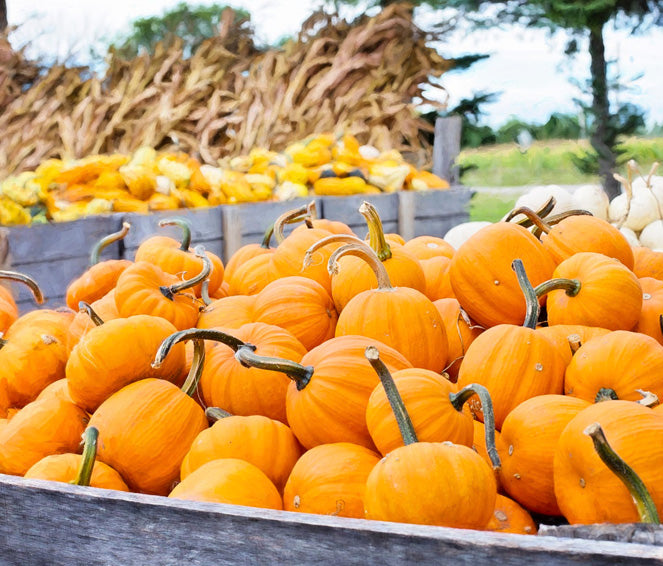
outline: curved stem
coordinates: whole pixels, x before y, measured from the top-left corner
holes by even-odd
[[[559,223],[563,220],[569,217],[573,216],[577,216],[586,215],[593,216],[591,212],[585,210],[579,209],[571,209],[573,210],[568,210],[550,217],[546,219],[549,226],[553,226]]]
[[[381,219],[375,207],[371,203],[364,201],[360,206],[358,210],[364,217],[367,223],[369,234],[369,244],[380,260],[383,261],[392,257],[391,249],[385,237]]]
[[[205,415],[209,421],[213,423],[233,415],[225,410],[218,407],[209,407],[205,409]]]
[[[512,210],[504,220],[508,222],[518,215],[524,215],[528,221],[528,225],[533,225],[543,232],[548,233],[551,228],[535,211],[528,207],[524,206]]]
[[[155,358],[151,365],[155,369],[160,367],[166,357],[174,345],[180,342],[197,339],[202,340],[211,340],[222,343],[228,346],[236,352],[241,346],[247,346],[247,344],[239,339],[218,330],[192,328],[173,333],[164,340],[160,345],[155,355]]]
[[[556,199],[552,195],[543,205],[541,208],[535,211],[538,216],[542,219],[548,216],[552,211],[556,203]],[[532,222],[527,218],[518,221],[515,223],[523,227],[528,228],[532,226]],[[518,213],[514,213],[515,208],[514,210],[510,211],[504,219],[504,221],[510,222]]]
[[[121,230],[117,232],[108,235],[100,239],[91,249],[89,264],[91,266],[96,265],[100,260],[100,256],[102,251],[111,244],[124,238],[128,233],[131,227],[130,223],[126,222],[123,222]]]
[[[306,268],[312,264],[313,260],[313,255],[316,251],[330,243],[365,243],[354,235],[346,234],[333,234],[319,240],[309,247],[305,254],[303,262],[303,267]]]
[[[205,353],[204,340],[197,338],[193,340],[194,350],[191,367],[184,383],[181,389],[187,395],[191,397],[194,395],[201,377],[204,365]]]
[[[614,389],[610,388],[600,388],[595,397],[594,403],[598,403],[604,401],[615,400],[619,400],[618,396]]]
[[[657,508],[647,488],[642,480],[636,473],[610,446],[599,423],[593,423],[584,430],[584,434],[591,437],[597,454],[610,470],[622,481],[629,491],[635,503],[641,523],[660,524]]]
[[[170,226],[172,225],[177,226],[182,229],[182,238],[180,248],[180,250],[184,251],[188,251],[191,243],[191,227],[190,223],[186,220],[182,218],[168,218],[160,221],[158,224],[159,227]]]
[[[415,430],[409,415],[391,374],[386,366],[380,358],[378,349],[373,346],[368,346],[365,350],[365,356],[379,377],[391,407],[400,431],[404,444],[404,446],[418,442]]]
[[[486,448],[494,470],[501,470],[501,463],[495,443],[495,421],[492,400],[488,390],[483,386],[479,384],[470,384],[456,393],[451,393],[449,397],[452,405],[457,411],[462,412],[463,405],[472,397],[476,394],[480,399],[484,421]]]
[[[368,263],[376,276],[378,284],[378,289],[382,290],[393,289],[386,269],[372,249],[366,244],[361,242],[344,245],[333,252],[330,257],[328,263],[328,272],[332,275],[337,274],[339,270],[338,260],[345,255],[351,255],[359,257]]]
[[[316,204],[315,200],[312,200],[307,206],[307,214],[308,216],[311,220],[318,219],[317,205]]]
[[[2,349],[8,342],[8,340],[4,338],[4,333],[0,332],[0,349]]]
[[[201,298],[205,306],[209,306],[213,301],[210,297],[209,294],[209,279],[205,279],[201,285]]]
[[[535,329],[537,324],[540,312],[540,307],[537,295],[528,278],[523,264],[521,259],[515,259],[512,263],[512,268],[515,272],[522,292],[525,298],[526,304],[526,314],[523,326],[527,328]]]
[[[572,354],[573,355],[579,350],[582,345],[581,338],[579,334],[570,334],[567,338]]]
[[[576,279],[555,278],[547,281],[540,284],[534,289],[537,297],[540,297],[554,290],[564,290],[568,296],[575,297],[580,291],[582,286],[580,281]]]
[[[101,318],[96,312],[91,305],[84,301],[80,301],[78,305],[79,307],[79,312],[83,313],[87,313],[90,318],[96,326],[101,326],[104,322]]]
[[[309,383],[314,371],[313,366],[304,366],[295,362],[281,358],[260,356],[254,353],[255,348],[247,345],[238,349],[235,354],[235,358],[244,366],[250,368],[256,368],[283,373],[295,382],[298,390],[303,390]]]
[[[659,400],[658,396],[654,393],[649,391],[645,391],[641,389],[636,389],[636,392],[643,396],[635,403],[645,406],[649,408],[653,408],[659,404]]]
[[[285,238],[284,231],[284,225],[290,223],[301,220],[303,216],[307,213],[307,206],[303,206],[286,212],[278,217],[274,223],[273,231],[275,240],[278,244],[282,243]]]
[[[270,240],[274,233],[274,223],[273,223],[268,226],[268,227],[265,232],[262,240],[260,246],[265,249],[269,249],[270,247]]]
[[[173,300],[174,295],[177,293],[192,287],[207,279],[212,269],[212,265],[211,262],[205,253],[203,246],[197,246],[194,250],[195,255],[201,259],[203,264],[203,267],[200,273],[196,276],[189,280],[185,280],[181,282],[167,287],[162,285],[160,288],[161,293],[170,300]]]
[[[40,305],[44,303],[44,296],[37,282],[31,277],[24,274],[12,271],[0,270],[0,279],[6,279],[19,282],[25,284],[31,291],[36,303]]]
[[[84,447],[79,468],[75,479],[71,483],[75,485],[84,486],[89,486],[96,458],[98,437],[98,429],[94,427],[88,427],[83,434]]]

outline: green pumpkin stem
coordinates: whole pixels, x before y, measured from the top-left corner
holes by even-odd
[[[551,228],[546,222],[544,222],[540,215],[529,207],[523,206],[512,210],[504,220],[507,222],[511,221],[515,217],[519,215],[524,215],[528,222],[522,221],[517,223],[524,227],[536,226],[538,230],[547,234]]]
[[[204,340],[197,338],[193,340],[194,350],[191,367],[184,383],[181,389],[187,395],[191,397],[195,394],[203,371],[205,356]]]
[[[451,393],[449,396],[451,403],[457,411],[462,412],[463,405],[476,394],[479,398],[484,419],[485,437],[486,448],[494,470],[501,470],[501,463],[495,441],[495,421],[492,401],[488,389],[479,384],[470,384],[456,393]]]
[[[212,264],[204,251],[204,246],[197,246],[194,250],[195,255],[201,259],[203,266],[201,272],[190,280],[185,280],[179,283],[174,284],[170,286],[161,286],[160,290],[163,295],[170,300],[173,300],[175,294],[182,291],[193,287],[208,278],[212,268]]]
[[[315,369],[311,366],[304,366],[298,363],[285,359],[273,357],[260,356],[255,353],[255,347],[248,344],[239,348],[235,353],[235,358],[244,366],[248,368],[256,368],[283,373],[295,382],[298,390],[303,390],[309,383]]]
[[[168,218],[161,220],[158,224],[159,227],[170,226],[178,226],[182,231],[182,237],[180,247],[179,249],[183,251],[188,251],[191,244],[192,233],[191,224],[183,218]]]
[[[103,250],[111,244],[123,239],[128,233],[131,227],[130,223],[126,222],[123,222],[122,227],[119,231],[108,235],[100,239],[91,249],[89,262],[89,266],[96,265],[100,260],[100,256]]]
[[[87,314],[96,326],[100,326],[105,323],[101,318],[96,312],[91,305],[84,301],[80,301],[78,305],[79,309],[79,312]]]
[[[218,330],[192,328],[176,332],[167,337],[161,344],[156,352],[154,361],[151,364],[154,369],[159,368],[174,345],[180,342],[197,339],[202,340],[211,340],[223,343],[235,351],[247,344],[239,339]]]
[[[201,285],[201,299],[205,306],[209,306],[213,301],[209,295],[209,279],[205,279]]]
[[[208,420],[213,423],[217,421],[227,417],[232,416],[232,414],[218,407],[209,407],[205,409],[205,414]]]
[[[307,206],[305,205],[298,208],[286,212],[277,218],[273,226],[273,235],[278,245],[285,240],[284,229],[285,224],[289,224],[303,220],[308,210]]]
[[[542,206],[541,208],[535,211],[539,218],[543,219],[551,213],[556,203],[556,200],[552,195]],[[511,210],[504,219],[505,222],[511,222],[519,213],[521,215],[520,208]],[[516,224],[526,228],[533,226],[532,221],[526,217],[517,221]]]
[[[540,312],[540,308],[537,295],[529,280],[525,271],[523,263],[519,258],[512,261],[512,268],[515,272],[521,289],[525,298],[526,304],[526,314],[523,326],[531,329],[535,329],[537,324]]]
[[[313,254],[321,248],[329,244],[336,243],[365,243],[356,236],[347,234],[333,234],[319,240],[309,247],[305,254],[303,262],[303,268],[309,267],[313,262]]]
[[[371,248],[376,254],[380,261],[384,261],[392,257],[391,248],[385,237],[381,219],[376,209],[371,203],[364,201],[360,206],[358,210],[364,217],[367,223],[369,234],[369,244]]]
[[[265,249],[269,249],[270,247],[270,241],[274,233],[274,223],[273,223],[268,226],[268,227],[265,232],[262,240],[260,246]]]
[[[376,254],[368,245],[360,241],[347,244],[339,248],[332,253],[328,262],[328,271],[330,275],[338,274],[339,270],[338,260],[345,255],[352,255],[360,258],[367,262],[376,275],[379,290],[393,289],[389,276],[384,266]]]
[[[580,281],[576,279],[554,278],[540,284],[534,289],[537,297],[541,297],[554,290],[564,290],[568,296],[575,297],[580,291],[582,286]]]
[[[44,296],[39,286],[35,280],[29,276],[24,274],[12,271],[0,270],[0,279],[6,279],[22,283],[30,289],[37,304],[40,305],[44,303]]]
[[[599,423],[593,423],[584,430],[584,434],[591,437],[597,454],[610,470],[622,481],[629,491],[635,503],[639,517],[641,523],[660,524],[657,508],[647,488],[642,480],[637,474],[610,446]]]
[[[98,429],[94,427],[88,427],[83,434],[84,447],[79,468],[75,479],[71,483],[75,485],[84,486],[89,486],[96,458],[98,438]]]
[[[419,442],[413,424],[391,374],[386,366],[380,358],[378,349],[373,346],[368,346],[365,350],[365,356],[379,377],[391,407],[400,431],[404,444],[407,445]]]
[[[614,389],[608,388],[600,388],[595,397],[594,403],[598,403],[604,401],[615,400],[619,400],[618,396]]]

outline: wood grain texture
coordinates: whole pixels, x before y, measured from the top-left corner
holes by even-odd
[[[603,524],[581,525],[568,525],[554,526],[542,525],[539,534],[543,536],[584,539],[606,541],[612,541],[663,546],[663,526],[639,523],[633,524]]]
[[[438,117],[435,122],[432,172],[442,178],[448,180],[451,185],[458,183],[459,179],[459,171],[455,161],[460,151],[462,128],[462,118],[459,116],[448,116],[446,117]]]
[[[456,566],[496,565],[503,566],[551,566],[572,565],[595,566],[613,564],[644,566],[663,563],[663,549],[643,545],[501,534],[310,515],[215,504],[173,500],[152,496],[129,494],[0,475],[0,538],[3,564],[38,565],[102,564],[223,565],[374,565],[387,566],[449,564]]]

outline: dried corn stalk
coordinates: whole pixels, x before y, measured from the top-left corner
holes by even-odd
[[[202,160],[210,163],[248,152],[254,145],[278,150],[315,132],[351,132],[363,143],[425,155],[431,154],[422,133],[431,127],[415,113],[412,100],[421,96],[422,86],[448,69],[448,62],[426,44],[433,38],[414,26],[408,7],[394,4],[375,17],[349,23],[334,15],[316,12],[304,24],[297,38],[281,48],[258,53],[249,39],[239,37],[226,25],[221,27],[219,36],[205,42],[190,58],[184,60],[181,44],[158,48],[153,56],[141,55],[127,62],[111,51],[105,76],[91,76],[88,69],[53,66],[43,75],[16,53],[0,66],[0,130],[0,178],[32,168],[49,157],[77,158],[94,153],[130,152],[144,145],[165,149],[176,148],[199,155]]]

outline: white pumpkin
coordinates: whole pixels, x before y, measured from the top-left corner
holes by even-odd
[[[655,220],[643,228],[639,238],[640,245],[656,250],[663,249],[663,220]]]
[[[622,226],[619,230],[624,236],[628,242],[632,247],[637,247],[641,245],[637,235],[634,231],[629,228]]]
[[[445,235],[443,239],[452,246],[457,249],[468,239],[474,234],[486,226],[491,225],[491,223],[486,221],[472,221],[459,224],[451,228]]]
[[[659,219],[659,208],[657,200],[649,189],[645,188],[633,189],[633,194],[628,215],[622,225],[637,232],[655,220]],[[609,206],[609,221],[615,223],[620,223],[626,214],[628,206],[627,194],[623,193],[612,199]]]
[[[632,184],[633,190],[634,192],[638,192],[642,190],[648,190],[653,194],[658,202],[659,208],[659,213],[663,212],[663,176],[652,176],[649,180],[649,186],[647,186],[647,178],[643,177],[639,177],[634,180]]]
[[[608,219],[608,215],[609,199],[607,195],[600,185],[584,185],[577,188],[572,194],[573,208],[587,211],[596,217],[606,220]]]
[[[548,185],[546,186],[538,186],[534,187],[519,197],[516,201],[514,208],[518,208],[524,206],[536,211],[540,209],[551,197],[555,197],[555,205],[550,215],[555,215],[565,212],[574,208],[573,200],[570,191],[556,185]]]

